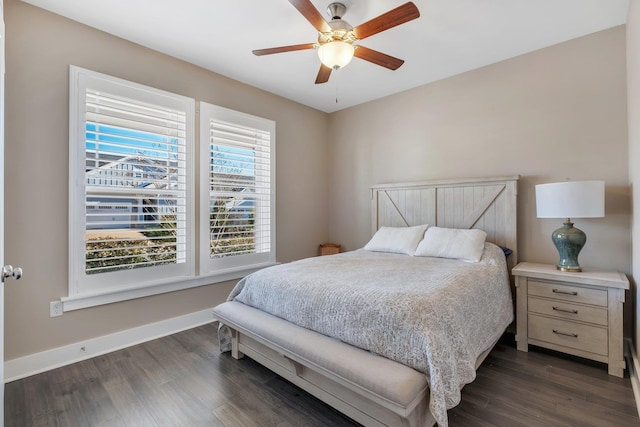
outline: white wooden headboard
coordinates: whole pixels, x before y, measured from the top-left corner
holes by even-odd
[[[508,262],[512,266],[517,263],[517,184],[519,176],[488,178],[440,180],[436,181],[376,185],[371,187],[372,205],[372,219],[373,233],[382,226],[409,226],[425,224],[451,228],[472,228],[484,230],[487,234],[487,241],[513,250]]]

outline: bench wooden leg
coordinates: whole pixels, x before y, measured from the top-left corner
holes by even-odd
[[[239,351],[239,335],[240,335],[237,330],[231,329],[232,342],[231,343],[231,354],[234,359],[240,359],[245,356],[244,355],[243,353]]]

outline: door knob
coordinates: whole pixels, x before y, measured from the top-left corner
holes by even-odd
[[[2,267],[2,272],[1,281],[4,282],[6,278],[8,278],[12,277],[17,280],[21,278],[22,276],[22,269],[19,267],[14,268],[13,266],[9,265],[4,265],[6,266]]]

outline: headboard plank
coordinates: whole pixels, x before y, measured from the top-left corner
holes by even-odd
[[[494,203],[499,195],[504,190],[505,186],[497,186],[492,188],[486,188],[485,195],[475,194],[475,190],[479,190],[483,187],[474,187],[474,193],[472,198],[467,198],[473,201],[470,213],[468,207],[464,212],[469,212],[464,219],[461,228],[474,228],[483,217],[483,216]]]
[[[390,192],[383,192],[384,197],[382,198],[382,202],[384,206],[384,217],[389,218],[390,222],[392,217],[396,217],[397,218],[390,223],[399,224],[395,226],[410,226],[410,224],[405,217],[405,207],[397,201],[394,200]],[[400,193],[396,191],[395,193]]]
[[[371,188],[372,194],[372,227],[374,232],[382,226],[411,226],[425,224],[451,228],[477,228],[487,232],[487,241],[509,248],[513,251],[511,262],[515,264],[517,260],[517,225],[516,212],[518,176],[479,179],[469,179],[377,185]]]
[[[404,190],[400,189],[382,190],[378,191],[377,204],[377,211],[375,205],[372,213],[374,227],[374,231],[383,225],[390,226],[408,226],[424,224],[435,224],[436,218],[435,210],[431,209],[436,206],[435,199],[436,191],[433,187],[424,189],[408,189]]]

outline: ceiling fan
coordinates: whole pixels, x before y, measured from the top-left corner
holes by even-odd
[[[338,3],[331,3],[326,10],[331,19],[328,23],[309,0],[288,0],[292,5],[310,22],[319,33],[317,43],[311,43],[254,50],[252,51],[254,55],[259,56],[300,50],[317,49],[322,63],[315,82],[317,84],[326,83],[329,79],[331,72],[347,65],[354,56],[377,65],[393,70],[399,68],[405,61],[391,56],[360,45],[353,45],[358,41],[420,17],[419,11],[413,2],[408,2],[360,25],[353,27],[341,18],[347,10],[345,5]]]

